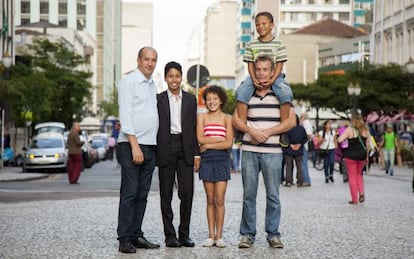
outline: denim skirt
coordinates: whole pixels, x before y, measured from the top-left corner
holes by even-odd
[[[201,162],[199,172],[199,176],[200,180],[211,182],[226,181],[230,180],[230,156],[228,150],[210,150],[201,153]]]

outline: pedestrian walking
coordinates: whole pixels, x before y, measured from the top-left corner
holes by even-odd
[[[296,180],[297,187],[303,187],[304,182],[303,177],[303,171],[302,167],[303,163],[304,144],[308,141],[306,131],[303,126],[299,124],[299,119],[296,115],[297,121],[297,125],[287,132],[288,137],[289,141],[289,145],[282,148],[285,162],[286,166],[286,181],[285,186],[289,187],[293,185],[293,161],[295,161],[296,169],[296,176],[297,182]]]
[[[351,196],[350,204],[357,204],[365,201],[365,195],[363,177],[363,168],[367,162],[369,150],[369,140],[370,136],[368,128],[365,124],[362,115],[358,114],[353,114],[351,118],[351,125],[338,137],[337,142],[342,143],[348,140],[348,147],[344,151],[345,162],[348,175],[348,180]]]
[[[302,125],[306,132],[307,138],[307,143],[304,144],[303,147],[302,170],[303,176],[303,182],[302,186],[305,187],[311,186],[311,181],[309,173],[309,167],[308,163],[309,157],[309,152],[313,152],[312,151],[309,147],[309,146],[313,146],[312,144],[313,144],[312,140],[313,134],[313,129],[308,113],[305,112],[300,115],[300,124]],[[308,143],[312,143],[311,145]]]
[[[164,229],[165,243],[166,247],[194,247],[194,243],[190,237],[190,223],[194,190],[194,171],[198,171],[200,162],[199,151],[196,136],[197,105],[195,96],[181,89],[182,75],[182,69],[180,64],[172,61],[166,64],[164,70],[165,80],[169,89],[157,95],[158,102],[159,126],[157,137],[157,164],[159,168],[159,181],[161,210]],[[173,194],[174,185],[177,178],[178,197],[180,200],[180,218],[178,232],[178,238],[173,223],[173,211],[171,205]]]
[[[221,248],[226,246],[222,234],[224,222],[225,210],[225,196],[228,180],[230,180],[230,159],[229,150],[232,146],[234,137],[231,116],[224,113],[222,109],[227,100],[227,96],[222,88],[217,86],[210,86],[203,91],[203,99],[208,111],[205,113],[200,113],[197,118],[197,138],[200,146],[201,160],[199,174],[199,178],[203,181],[207,202],[207,217],[209,236],[204,242],[202,246],[209,247],[214,245]]]
[[[123,253],[136,253],[136,248],[142,248],[151,249],[160,247],[158,244],[152,243],[145,238],[142,229],[142,224],[147,203],[148,191],[149,193],[153,173],[156,163],[156,141],[159,122],[157,106],[156,87],[152,77],[157,61],[157,51],[151,47],[143,47],[138,51],[137,68],[122,78],[119,83],[118,88],[118,92],[119,114],[121,127],[116,150],[116,156],[118,161],[121,166],[121,180],[118,223],[117,231],[119,243],[119,251]]]
[[[82,154],[82,148],[81,148],[84,143],[85,142],[81,141],[79,135],[81,132],[80,124],[78,122],[74,122],[68,135],[67,144],[69,157],[68,166],[68,178],[70,184],[78,184],[78,179],[79,179],[82,168],[83,159]]]
[[[334,178],[333,176],[335,159],[336,139],[336,133],[332,130],[331,125],[331,120],[326,120],[323,125],[323,129],[318,133],[318,140],[320,145],[319,150],[320,148],[319,154],[323,159],[325,178],[325,183],[329,183],[329,181],[334,182]]]
[[[386,127],[386,131],[383,135],[382,141],[379,146],[381,150],[382,149],[383,149],[384,155],[385,169],[385,173],[391,175],[389,176],[393,176],[394,172],[395,159],[396,155],[400,152],[397,133],[395,133],[393,129],[393,125],[389,122]]]
[[[257,88],[253,95],[248,102],[247,121],[241,120],[236,111],[233,115],[233,126],[244,133],[242,143],[242,168],[241,173],[243,181],[243,208],[240,226],[240,231],[241,239],[239,244],[239,248],[250,248],[255,241],[256,235],[256,198],[258,187],[259,177],[259,173],[262,172],[266,190],[266,206],[265,229],[267,233],[266,238],[271,248],[283,248],[279,226],[281,214],[281,208],[279,196],[279,188],[281,181],[282,159],[282,151],[279,141],[279,134],[287,131],[296,124],[296,119],[294,115],[290,117],[291,106],[291,102],[281,102],[271,89],[271,84],[268,83],[274,74],[275,66],[272,57],[266,55],[257,57],[254,63],[254,69],[256,78],[263,87]]]

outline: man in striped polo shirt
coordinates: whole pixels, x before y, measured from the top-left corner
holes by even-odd
[[[266,204],[265,227],[267,234],[266,238],[270,246],[274,248],[284,248],[280,238],[279,225],[281,213],[281,208],[279,198],[279,188],[281,179],[282,161],[282,150],[279,144],[279,134],[287,131],[296,124],[295,117],[293,109],[290,109],[292,97],[289,102],[280,103],[278,98],[272,90],[270,81],[275,70],[275,66],[271,57],[267,55],[260,55],[254,63],[254,66],[256,78],[260,81],[261,89],[257,88],[255,92],[248,102],[247,121],[242,121],[238,115],[236,110],[233,116],[233,126],[244,133],[242,141],[242,155],[241,170],[243,182],[243,209],[240,227],[241,240],[239,244],[239,248],[250,248],[255,241],[256,229],[256,200],[259,178],[259,172],[261,171],[264,179],[266,191]]]

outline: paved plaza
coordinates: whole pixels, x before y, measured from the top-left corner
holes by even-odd
[[[264,185],[261,181],[257,199],[258,219],[256,242],[251,249],[238,249],[239,227],[242,204],[242,184],[240,174],[233,174],[226,195],[226,211],[224,231],[224,239],[227,244],[226,248],[205,248],[200,245],[208,235],[205,211],[205,196],[202,184],[196,175],[196,184],[191,226],[191,238],[197,243],[195,248],[165,248],[160,209],[159,194],[153,190],[150,194],[144,224],[145,235],[149,240],[160,243],[162,248],[154,250],[138,249],[137,254],[127,255],[119,253],[116,235],[118,204],[117,194],[113,197],[10,203],[0,203],[0,258],[405,258],[414,258],[414,195],[411,185],[413,170],[408,168],[397,169],[394,176],[389,176],[377,168],[372,168],[370,174],[365,176],[366,202],[357,206],[347,204],[350,198],[348,184],[344,184],[339,173],[335,172],[335,183],[324,184],[323,172],[311,169],[312,186],[301,188],[280,186],[282,213],[280,229],[285,249],[271,249],[266,242],[264,228],[265,200]],[[174,198],[174,209],[176,218],[178,213],[177,196],[175,191]]]

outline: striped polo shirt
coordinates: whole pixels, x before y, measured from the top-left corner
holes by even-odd
[[[247,125],[252,128],[261,129],[267,129],[276,126],[280,124],[280,104],[273,91],[269,91],[263,98],[255,93],[253,95],[250,99],[248,105],[247,121]],[[282,150],[279,144],[279,135],[269,137],[269,138],[265,143],[261,143],[258,145],[254,145],[250,143],[252,137],[247,133],[245,133],[242,140],[242,150],[247,151],[261,153],[282,153]]]
[[[287,61],[287,52],[285,44],[281,40],[277,38],[273,38],[273,40],[268,42],[263,42],[257,39],[250,42],[246,44],[245,53],[243,59],[244,62],[254,62],[258,56],[264,55],[268,55],[272,57],[274,61],[274,63],[279,62],[283,62]]]

